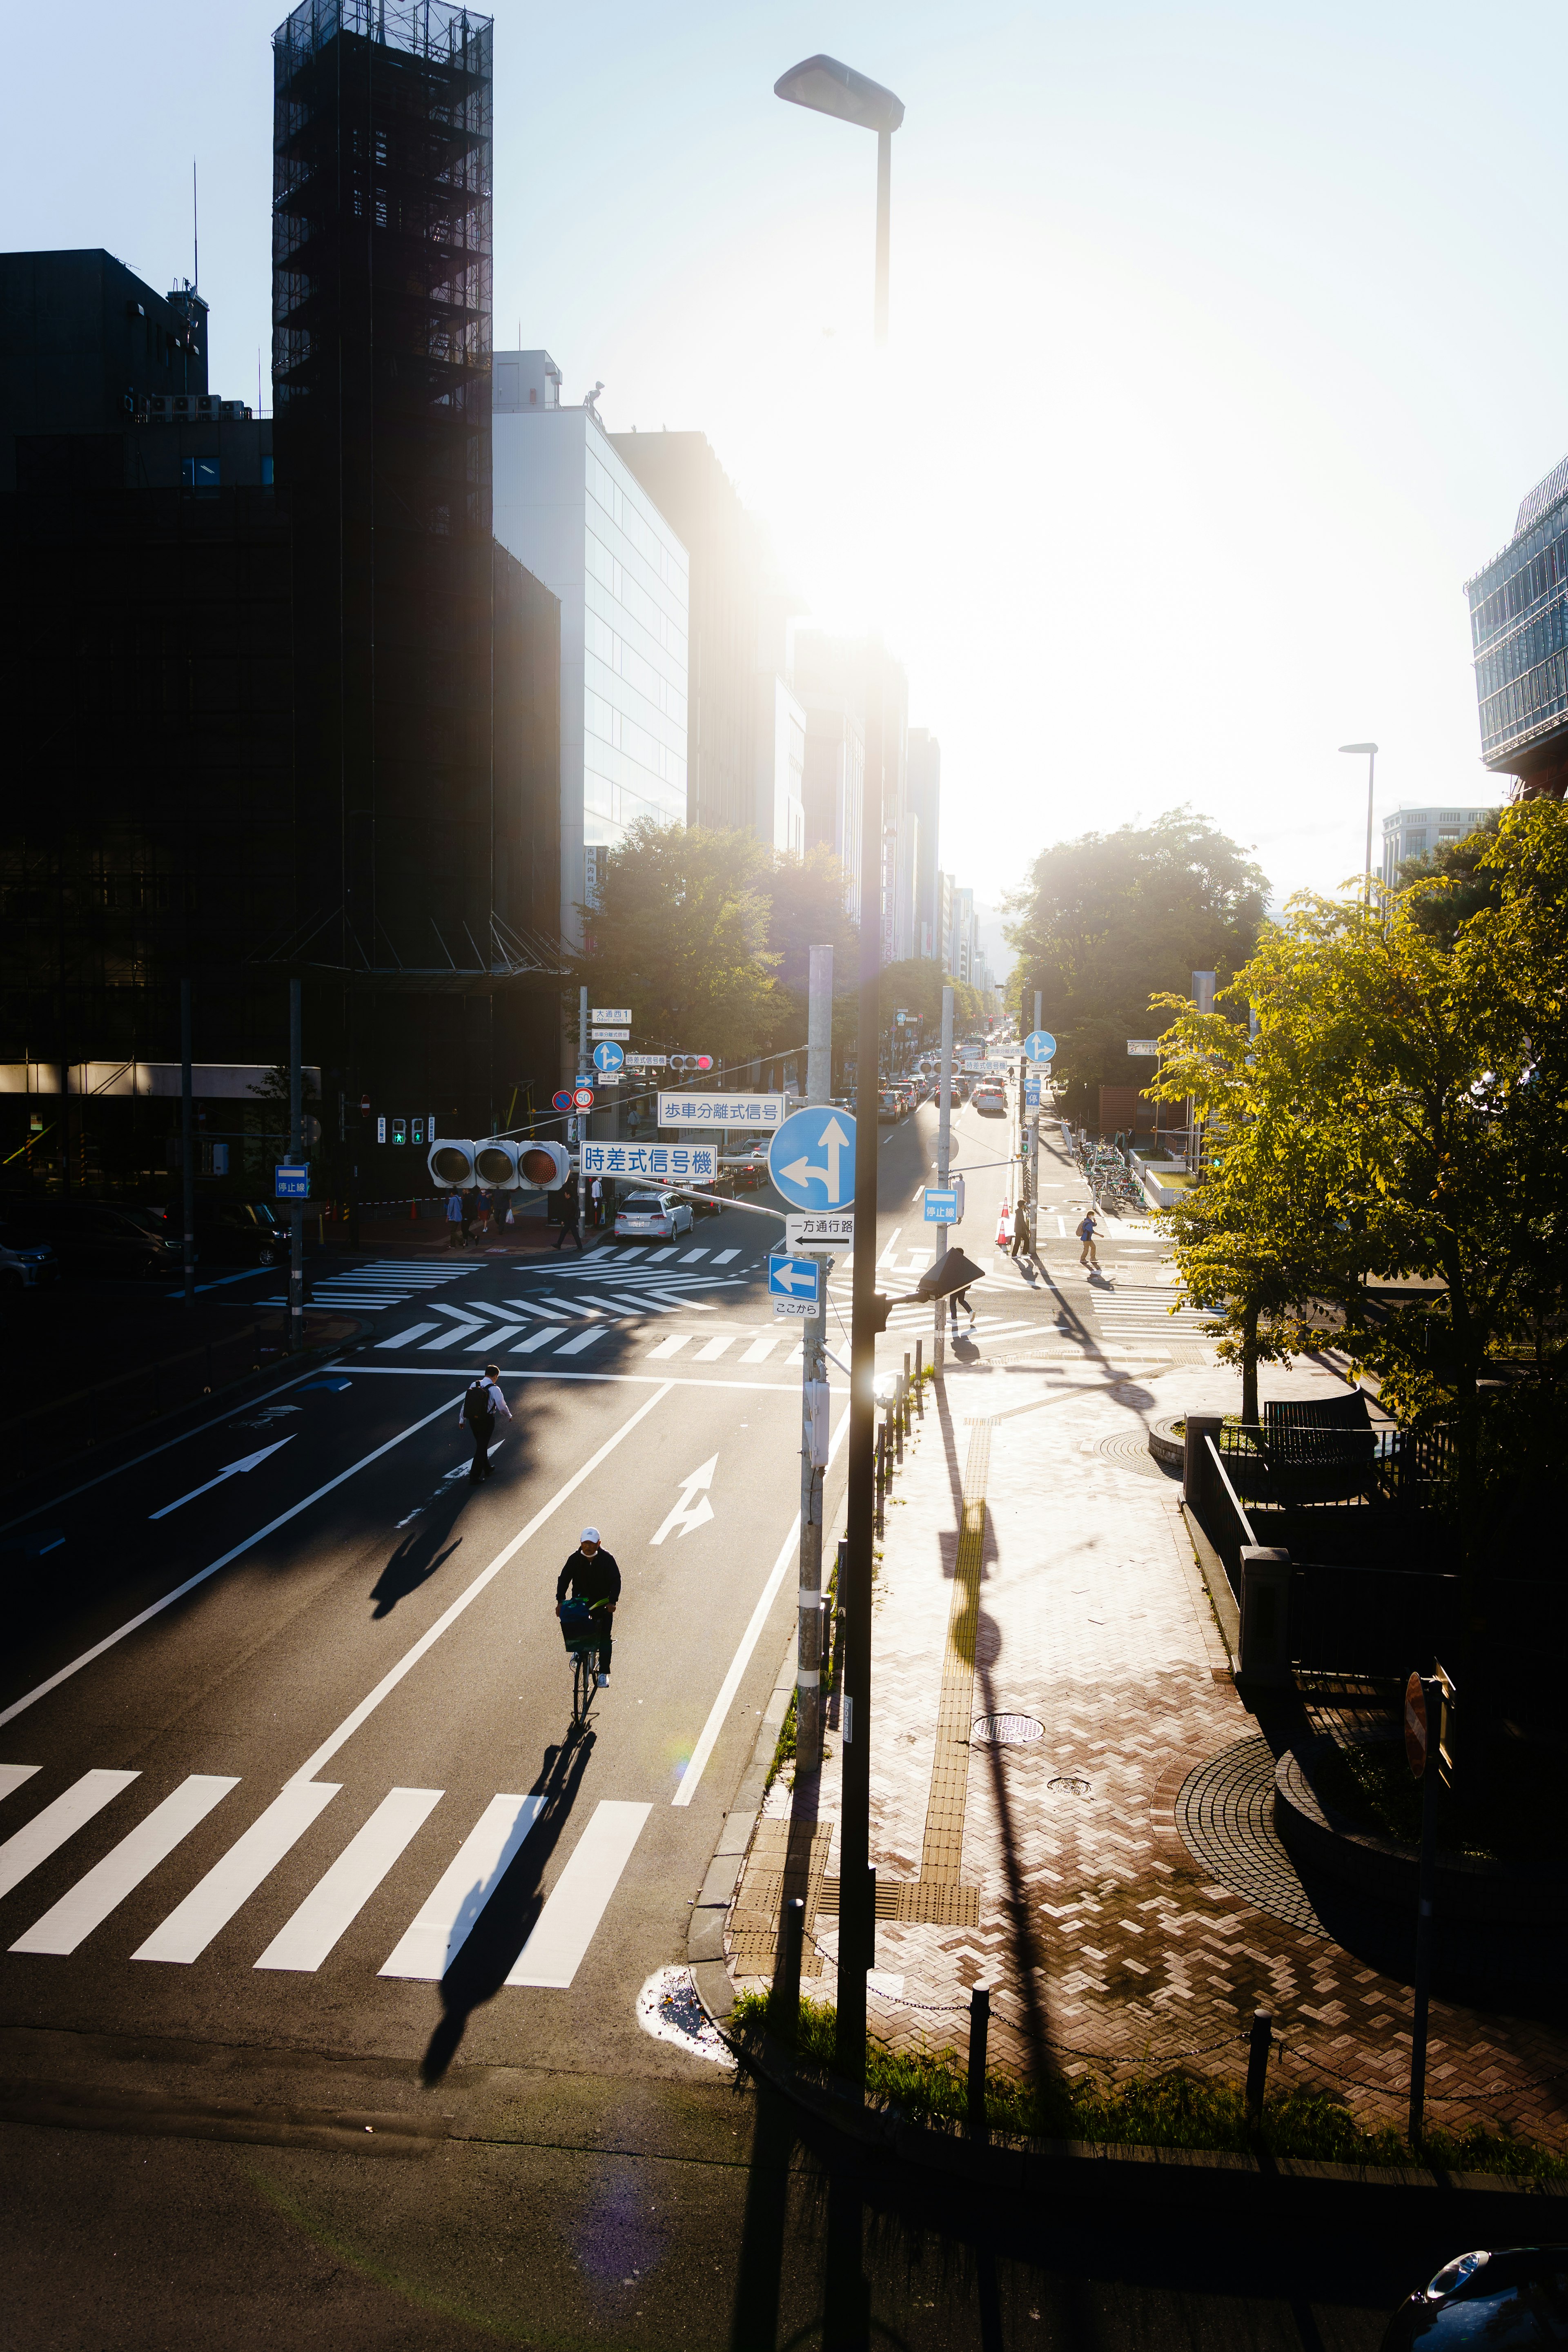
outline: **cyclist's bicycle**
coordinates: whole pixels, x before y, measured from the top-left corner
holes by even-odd
[[[560,1621],[567,1651],[573,1664],[573,1727],[575,1731],[586,1723],[597,1685],[596,1662],[601,1636],[595,1620],[595,1603],[572,1598],[563,1603]]]

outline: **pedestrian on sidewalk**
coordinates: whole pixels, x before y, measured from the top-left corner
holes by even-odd
[[[592,1223],[596,1230],[604,1225],[604,1192],[603,1180],[595,1176],[591,1190],[592,1210]]]
[[[475,1204],[479,1240],[482,1244],[488,1239],[492,1212],[492,1202],[489,1194],[481,1188],[477,1192]]]
[[[1026,1210],[1021,1202],[1013,1215],[1013,1230],[1010,1255],[1015,1259],[1030,1255],[1032,1246]]]
[[[970,1300],[968,1287],[948,1294],[951,1311],[951,1329],[955,1338],[958,1330],[958,1312],[961,1306],[968,1315],[972,1330],[975,1321],[975,1312]]]
[[[469,1246],[471,1231],[475,1214],[473,1192],[466,1189],[461,1195],[461,1246],[466,1248]]]
[[[1098,1271],[1098,1258],[1095,1241],[1097,1221],[1094,1210],[1090,1207],[1075,1231],[1081,1243],[1080,1264]]]
[[[474,1456],[469,1475],[470,1483],[481,1483],[493,1473],[488,1457],[498,1412],[509,1420],[513,1417],[500,1385],[499,1366],[490,1362],[465,1393],[459,1419],[459,1429],[466,1428],[473,1440]]]
[[[583,1243],[579,1224],[580,1200],[577,1174],[573,1171],[560,1192],[562,1220],[553,1246],[558,1252],[569,1234],[580,1255],[583,1251]]]
[[[447,1247],[461,1247],[464,1240],[462,1202],[459,1193],[454,1191],[447,1195],[445,1213],[448,1228]]]

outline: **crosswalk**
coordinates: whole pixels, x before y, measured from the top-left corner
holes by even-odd
[[[426,1263],[413,1259],[379,1260],[310,1280],[311,1303],[369,1310],[406,1304],[410,1298],[436,1291],[476,1270],[471,1264]],[[287,1298],[280,1296],[258,1300],[263,1307],[287,1306]]]
[[[384,1978],[437,1982],[447,1973],[552,1799],[532,1791],[493,1795],[414,1911],[378,1973]],[[11,1953],[68,1958],[135,1892],[172,1861],[183,1842],[242,1785],[239,1776],[192,1773],[170,1791],[10,1945]],[[134,1961],[190,1966],[200,1960],[342,1792],[342,1784],[298,1780],[289,1781],[131,1955]],[[447,1797],[443,1790],[393,1787],[314,1883],[252,1965],[256,1969],[312,1973],[320,1969]],[[506,1977],[509,1986],[570,1989],[624,1873],[652,1806],[605,1799],[594,1810]],[[89,1769],[0,1845],[0,1894],[9,1893],[142,1777],[133,1770]],[[25,1784],[39,1768],[0,1765],[0,1799]]]
[[[1092,1293],[1079,1308],[1088,1312],[1106,1340],[1189,1346],[1213,1343],[1205,1327],[1214,1319],[1209,1313],[1184,1302],[1173,1316],[1169,1310],[1175,1295],[1170,1288],[1163,1287],[1125,1288],[1114,1294]]]

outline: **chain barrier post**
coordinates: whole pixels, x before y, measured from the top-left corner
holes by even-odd
[[[917,1417],[923,1421],[923,1338],[917,1338],[914,1351],[914,1400]]]
[[[798,1896],[786,1900],[782,1906],[776,1950],[774,1978],[769,2007],[769,2030],[793,2044],[797,2038],[805,1927],[805,1901]]]
[[[1413,2148],[1418,2147],[1423,2129],[1436,1880],[1437,1806],[1440,1775],[1438,1749],[1443,1686],[1436,1678],[1419,1677],[1428,1728],[1423,1773],[1422,1813],[1407,2137]]]
[[[1249,2036],[1249,2048],[1245,2095],[1248,2121],[1255,2126],[1261,2120],[1272,2036],[1273,2020],[1271,2011],[1260,2009],[1255,2011]]]
[[[967,2118],[969,2137],[980,2142],[986,2138],[985,2105],[988,2036],[991,1995],[989,1988],[978,1984],[971,1989],[967,2087]]]

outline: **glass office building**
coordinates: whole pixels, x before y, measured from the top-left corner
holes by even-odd
[[[1523,792],[1562,798],[1568,775],[1568,464],[1567,458],[1526,497],[1520,509],[1513,536],[1504,550],[1468,583],[1484,764],[1495,772],[1518,776]]]

